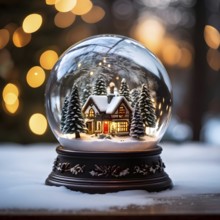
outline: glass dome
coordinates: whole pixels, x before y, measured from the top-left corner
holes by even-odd
[[[63,147],[78,151],[97,151],[101,152],[130,151],[142,151],[156,146],[165,132],[171,115],[172,98],[171,91],[171,84],[167,72],[161,63],[150,51],[140,44],[132,39],[123,36],[109,35],[98,35],[84,40],[74,45],[64,52],[55,65],[49,78],[46,88],[46,109],[48,121],[51,128],[58,141]]]

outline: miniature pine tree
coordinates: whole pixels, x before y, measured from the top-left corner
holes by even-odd
[[[82,104],[86,104],[85,103],[90,95],[91,95],[91,87],[88,83],[85,87],[85,89],[83,91],[82,100]]]
[[[136,89],[132,89],[130,93],[131,97],[131,105],[134,109],[136,103],[139,101],[140,94],[140,90],[135,88]]]
[[[97,80],[96,80],[94,89],[93,94],[96,95],[106,95],[107,93],[106,83],[104,78],[100,75]]]
[[[148,89],[146,85],[143,85],[139,101],[139,105],[140,109],[144,124],[147,126],[145,127],[155,127],[156,123],[156,120],[155,109],[152,102],[149,89]]]
[[[64,134],[64,128],[66,120],[67,113],[68,109],[69,100],[69,96],[67,95],[65,98],[64,103],[62,109],[61,116],[61,120],[60,129]]]
[[[130,132],[130,136],[138,139],[141,137],[143,137],[145,134],[145,129],[143,121],[140,110],[138,101],[135,106],[134,111],[132,117]]]
[[[126,79],[123,78],[121,82],[120,91],[120,95],[125,97],[128,102],[130,102],[131,101],[129,88],[127,84]]]
[[[73,86],[70,97],[68,108],[66,116],[66,119],[64,128],[64,132],[70,134],[76,133],[75,134],[75,138],[80,138],[80,133],[84,133],[85,131],[85,127],[84,120],[82,115],[81,108],[78,91],[78,87],[76,86],[77,85]]]

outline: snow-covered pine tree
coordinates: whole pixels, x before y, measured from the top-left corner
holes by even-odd
[[[101,74],[97,79],[95,83],[93,94],[94,95],[106,95],[107,93],[106,83],[105,80]]]
[[[64,132],[64,128],[66,120],[67,110],[68,112],[69,97],[67,94],[66,97],[65,97],[62,109],[61,115],[61,119],[60,128],[61,132],[65,133]]]
[[[124,96],[127,101],[130,102],[131,100],[130,95],[130,91],[125,78],[123,78],[121,82],[120,89],[120,96]]]
[[[85,103],[90,95],[91,95],[91,87],[88,83],[85,87],[84,91],[83,89],[82,100],[82,104],[86,104]]]
[[[132,117],[130,131],[130,136],[138,139],[141,137],[143,137],[145,134],[145,129],[143,121],[139,107],[139,103],[138,101],[135,105],[134,110]]]
[[[136,89],[132,89],[130,93],[131,99],[131,105],[134,109],[136,103],[137,103],[140,97],[140,90],[135,88]]]
[[[80,138],[80,133],[84,133],[85,131],[85,125],[81,110],[81,108],[78,91],[78,87],[75,85],[74,85],[71,92],[69,102],[66,118],[64,129],[64,133],[68,134],[72,134],[75,133],[75,138]]]
[[[139,101],[139,105],[141,113],[143,120],[144,123],[146,127],[155,127],[156,123],[156,120],[155,109],[152,102],[150,92],[146,85],[143,84],[142,87],[142,89]]]

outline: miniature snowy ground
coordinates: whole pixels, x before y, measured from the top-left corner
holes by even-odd
[[[166,165],[166,171],[174,182],[174,189],[156,193],[150,193],[140,190],[127,191],[114,193],[89,195],[89,194],[71,191],[63,187],[53,187],[44,185],[45,180],[51,171],[53,162],[56,156],[55,145],[50,145],[46,144],[38,145],[24,146],[12,144],[2,144],[0,147],[0,210],[12,209],[19,210],[19,209],[26,210],[47,210],[66,211],[83,210],[87,209],[92,210],[106,211],[114,207],[122,210],[131,205],[140,206],[149,206],[167,202],[173,199],[195,195],[220,194],[220,146],[207,146],[199,144],[188,144],[180,145],[162,144],[163,149],[162,158]]]
[[[79,151],[86,151],[107,152],[112,151],[116,152],[125,151],[142,151],[148,149],[153,145],[155,144],[155,138],[148,136],[141,137],[139,140],[135,139],[131,137],[123,136],[117,136],[113,137],[110,139],[104,138],[106,139],[99,139],[97,136],[93,135],[89,135],[81,133],[80,135],[80,139],[75,139],[75,134],[63,134],[65,135],[59,137],[59,141],[62,145],[74,150]]]

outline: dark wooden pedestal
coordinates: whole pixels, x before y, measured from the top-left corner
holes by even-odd
[[[113,152],[115,153],[107,152],[103,153],[99,152],[79,152],[70,150],[58,145],[57,150],[58,155],[54,163],[53,170],[46,180],[46,185],[63,186],[73,190],[91,193],[102,193],[126,190],[143,189],[151,192],[164,190],[172,187],[172,182],[168,175],[164,171],[165,166],[160,157],[160,155],[162,148],[158,146],[148,150],[140,152]]]

